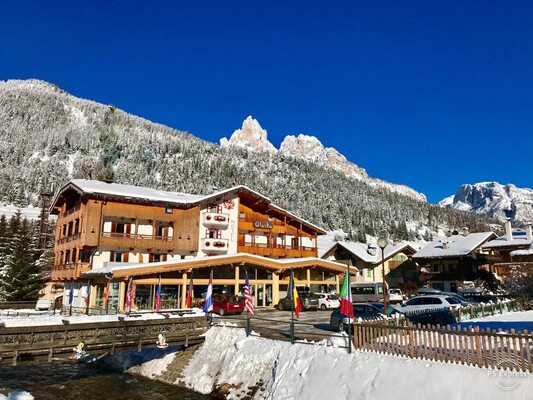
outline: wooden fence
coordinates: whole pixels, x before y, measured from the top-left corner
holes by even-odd
[[[398,326],[376,322],[364,322],[354,324],[354,347],[357,349],[388,354],[459,364],[497,369],[513,370],[532,373],[533,335],[526,330],[522,333],[516,333],[514,329],[509,333],[498,331],[492,331],[488,328],[484,331],[476,327],[470,330],[446,326],[424,327],[419,324],[415,326],[408,323],[404,326]]]

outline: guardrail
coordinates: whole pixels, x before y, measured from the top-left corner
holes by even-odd
[[[160,333],[164,333],[168,344],[186,344],[203,342],[203,334],[207,328],[205,316],[181,318],[170,318],[172,313],[160,313],[167,318],[151,319],[132,319],[143,314],[130,314],[127,320],[124,315],[118,315],[116,321],[76,323],[65,317],[62,325],[29,326],[19,327],[0,327],[0,359],[12,359],[12,363],[16,364],[20,358],[32,358],[38,356],[47,356],[50,361],[57,354],[72,353],[74,347],[83,341],[86,351],[94,354],[106,352],[113,354],[117,348],[135,348],[140,351],[145,346],[154,347]]]

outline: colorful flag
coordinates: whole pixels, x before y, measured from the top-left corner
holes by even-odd
[[[253,317],[254,315],[254,309],[252,296],[247,271],[245,271],[245,284],[244,288],[245,308],[250,316]]]
[[[339,295],[341,303],[340,310],[341,314],[346,315],[349,319],[354,317],[353,311],[353,307],[352,296],[351,291],[350,278],[348,273],[346,273]]]
[[[193,276],[191,272],[191,277],[189,286],[187,292],[186,303],[186,307],[188,308],[192,308],[192,301],[194,288],[193,283]]]
[[[213,292],[212,281],[212,277],[213,273],[211,272],[209,280],[208,287],[204,304],[203,311],[205,313],[214,311],[213,310],[213,300],[212,296]]]
[[[105,286],[103,297],[103,308],[107,308],[108,304],[109,294],[110,288],[110,284],[111,280],[109,279],[107,279],[106,288]]]
[[[86,291],[85,304],[88,305],[89,305],[91,289],[91,287],[90,278],[89,280],[86,287]]]
[[[133,293],[133,279],[134,278],[130,277],[127,290],[125,302],[125,308],[131,308],[132,299]]]
[[[74,293],[74,283],[71,283],[69,293],[69,300],[68,304],[71,305],[72,305]]]
[[[159,274],[159,280],[157,289],[156,293],[155,304],[156,311],[160,311],[161,307],[161,274]]]
[[[287,297],[292,300],[294,312],[296,316],[297,319],[299,319],[299,314],[302,309],[298,293],[295,286],[293,272],[292,270],[291,272],[287,293]]]

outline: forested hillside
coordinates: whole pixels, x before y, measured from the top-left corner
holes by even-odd
[[[255,153],[219,146],[199,139],[190,134],[172,129],[128,114],[116,108],[77,98],[48,83],[32,80],[0,82],[0,200],[5,203],[13,203],[19,206],[38,205],[40,191],[56,190],[72,178],[98,179],[203,195],[216,188],[221,189],[242,184],[267,196],[276,204],[328,230],[340,229],[349,233],[353,239],[363,240],[365,233],[375,235],[385,232],[398,239],[413,239],[427,231],[427,236],[438,227],[450,229],[466,226],[472,231],[488,229],[489,220],[485,217],[455,210],[445,209],[383,189],[371,187],[363,182],[350,179],[339,173],[321,168],[311,163],[283,156]],[[419,232],[407,229],[407,225],[420,227]]]

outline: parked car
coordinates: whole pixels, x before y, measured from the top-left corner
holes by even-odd
[[[374,306],[369,303],[355,303],[353,305],[354,319],[374,319],[383,318],[383,314],[378,308]],[[348,317],[340,312],[340,308],[336,308],[332,313],[330,317],[330,325],[334,328],[341,332],[347,330],[347,326],[350,322],[354,323]]]
[[[408,300],[400,306],[399,305],[399,310],[404,313],[408,312],[425,310],[452,309],[461,307],[461,303],[456,299],[452,296],[448,296],[440,294],[434,295],[427,295],[415,296]]]
[[[417,295],[432,295],[441,294],[441,291],[438,289],[432,288],[422,287],[417,290]]]
[[[403,314],[400,310],[397,305],[393,306],[389,304],[387,304],[387,315],[398,314]],[[371,302],[373,303],[368,303],[375,307],[379,309],[382,314],[383,312],[383,303],[375,302]]]
[[[45,299],[39,299],[36,304],[35,309],[37,311],[41,311],[48,310],[50,309],[52,305],[51,300]]]
[[[332,309],[340,307],[340,301],[338,297],[336,295],[324,293],[316,293],[319,303],[319,308],[324,311],[328,309]]]
[[[486,294],[487,295],[479,294],[465,294],[465,298],[471,303],[474,305],[482,303],[487,304],[493,303],[497,303],[501,299],[498,297],[499,296]]]
[[[309,293],[299,293],[298,296],[303,310],[307,311],[308,310],[318,310],[319,306],[319,300],[317,295],[313,293],[307,292]],[[277,305],[277,307],[280,311],[285,310],[291,310],[293,302],[292,298],[285,297],[281,299]]]
[[[472,305],[472,302],[471,302],[464,297],[456,293],[443,291],[437,289],[431,288],[419,288],[418,290],[418,294],[421,295],[429,295],[427,294],[433,295],[437,294],[438,295],[442,295],[449,296],[453,297],[460,302],[461,306],[468,306]]]
[[[402,291],[398,288],[390,288],[388,291],[389,296],[388,301],[391,304],[399,303],[403,302],[404,298]]]
[[[234,294],[213,294],[213,313],[217,313],[221,316],[228,314],[241,314],[244,310],[244,298]],[[200,302],[200,307],[204,307],[205,301]]]

